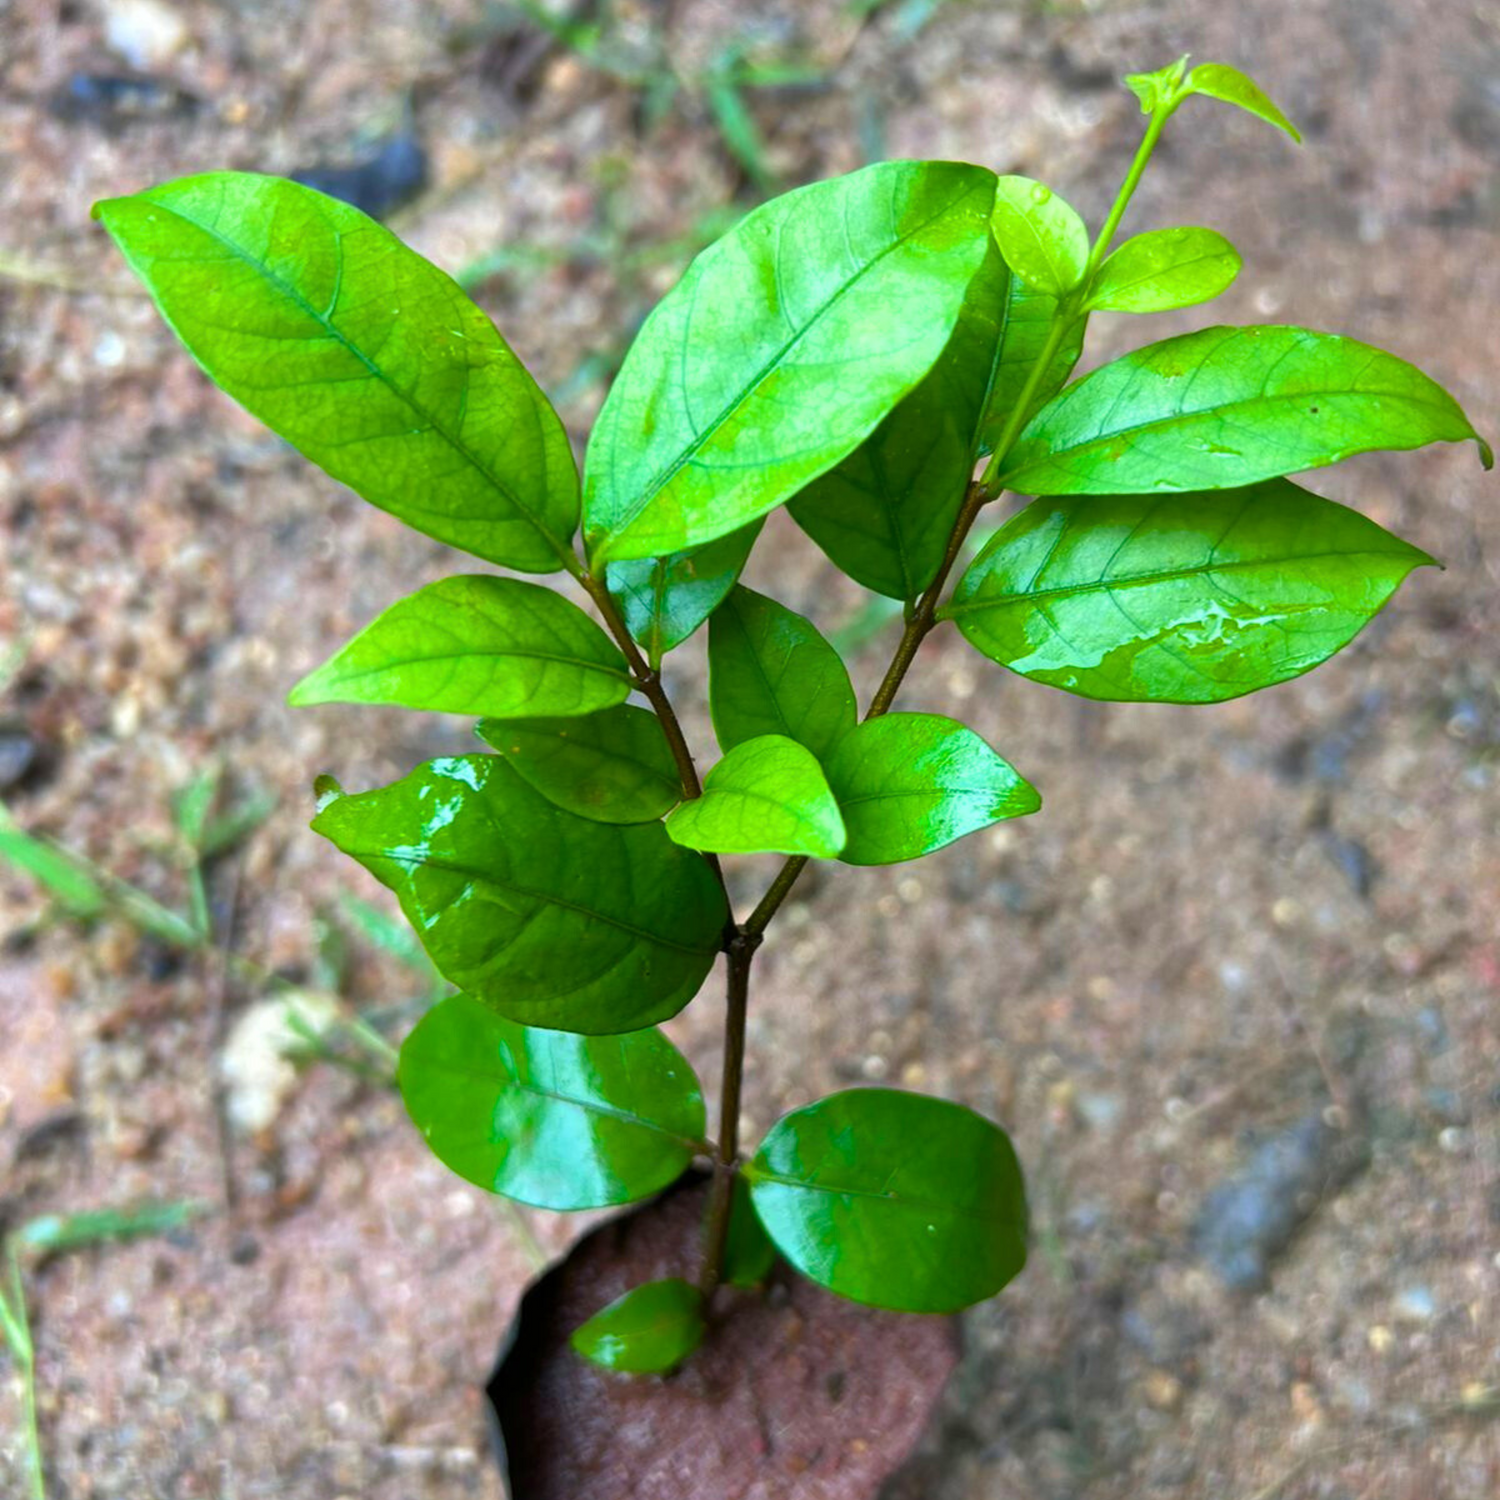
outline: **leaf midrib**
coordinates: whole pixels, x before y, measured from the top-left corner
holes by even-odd
[[[496,1074],[450,1062],[443,1062],[438,1065],[448,1074],[497,1085],[500,1089],[515,1089],[543,1099],[551,1100],[659,1135],[672,1142],[690,1150],[702,1144],[698,1138],[680,1134],[649,1118],[632,1113],[625,1109],[597,1101],[576,1097],[558,1090],[545,1088],[523,1080],[512,1074]]]
[[[794,1178],[753,1164],[746,1172],[752,1183],[770,1183],[801,1191],[836,1197],[856,1197],[941,1215],[949,1215],[985,1224],[1014,1222],[997,1214],[986,1214],[980,1210],[963,1206],[950,1199],[931,1202],[909,1194],[854,1187],[834,1187],[801,1178]]]
[[[705,947],[693,947],[639,927],[603,912],[561,898],[552,893],[518,885],[476,867],[458,864],[431,854],[415,855],[398,854],[389,849],[359,850],[340,844],[343,851],[362,863],[367,860],[386,861],[409,868],[433,868],[496,887],[506,893],[534,899],[609,925],[643,942],[695,957],[718,950],[718,931]]]
[[[1151,432],[1164,427],[1216,419],[1227,413],[1262,404],[1299,404],[1309,399],[1329,401],[1342,398],[1389,400],[1451,416],[1451,410],[1440,402],[1401,392],[1378,389],[1353,389],[1345,387],[1314,389],[1282,394],[1269,394],[1263,391],[1255,395],[1190,411],[1181,410],[1141,422],[1099,432],[1090,437],[1049,449],[1001,475],[1001,481],[1024,494],[1026,486],[1013,484],[1018,477],[1051,464],[1107,446],[1123,438]],[[1015,446],[1019,449],[1023,443],[1044,441],[1041,435],[1028,439],[1024,433]],[[1467,436],[1442,440],[1465,441]],[[1434,439],[1422,439],[1416,447]]]
[[[1202,564],[1189,567],[1107,577],[1066,585],[1059,585],[952,603],[943,610],[944,617],[954,619],[958,617],[1040,600],[1069,597],[1096,591],[1102,592],[1148,585],[1153,583],[1261,568],[1272,568],[1299,562],[1312,562],[1327,559],[1399,559],[1406,555],[1397,549],[1365,548],[1353,551],[1335,550]],[[1420,557],[1411,566],[1421,565]]]
[[[394,658],[378,665],[350,667],[339,674],[339,680],[370,676],[404,667],[425,665],[437,662],[464,661],[503,661],[515,659],[572,667],[618,679],[633,687],[634,682],[627,668],[619,668],[586,658],[563,655],[540,650],[503,648],[480,650],[458,650]]]

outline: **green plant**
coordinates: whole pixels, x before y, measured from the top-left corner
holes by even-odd
[[[808,859],[872,865],[917,858],[991,823],[1037,810],[1037,791],[976,734],[950,718],[893,709],[922,641],[943,621],[1010,671],[1090,698],[1216,703],[1304,673],[1348,643],[1427,554],[1283,477],[1366,451],[1472,439],[1492,458],[1453,398],[1410,364],[1350,339],[1297,328],[1217,327],[1147,345],[1067,385],[1094,311],[1160,311],[1204,301],[1231,283],[1240,258],[1213,230],[1169,227],[1110,246],[1164,126],[1191,95],[1223,99],[1295,135],[1283,115],[1243,73],[1184,61],[1128,81],[1149,120],[1140,147],[1098,234],[1045,185],[955,162],[891,162],[794,191],[757,209],[701,255],[642,327],[593,430],[582,484],[554,410],[495,329],[446,276],[354,210],[282,181],[229,173],[184,179],[95,209],[194,356],[220,385],[336,478],[425,534],[522,573],[567,575],[603,621],[537,583],[482,573],[447,578],[394,605],[294,689],[293,702],[393,703],[474,717],[489,752],[430,762],[389,787],[349,795],[323,777],[314,828],[392,887],[439,971],[462,991],[433,1005],[404,1043],[399,1078],[410,1113],[438,1156],[466,1178],[527,1203],[562,1210],[626,1203],[659,1191],[701,1156],[713,1167],[699,1277],[633,1291],[577,1333],[576,1348],[621,1370],[667,1369],[691,1352],[716,1286],[764,1276],[771,1249],[834,1292],[888,1308],[947,1312],[996,1293],[1025,1262],[1028,1218],[1020,1170],[1006,1134],[961,1106],[886,1088],[845,1091],[789,1114],[743,1159],[739,1099],[752,956]],[[841,570],[902,607],[905,630],[862,717],[841,657],[808,620],[737,582],[765,515],[782,503]],[[726,956],[728,1007],[719,1128],[710,1140],[698,1081],[655,1026],[691,1001],[721,953]],[[707,620],[711,719],[724,754],[702,782],[662,679],[662,659]],[[731,913],[718,858],[767,851],[788,858],[751,912]],[[1038,498],[995,531],[950,592],[948,584],[978,515],[1006,489]]]

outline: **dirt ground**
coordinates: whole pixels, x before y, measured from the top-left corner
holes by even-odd
[[[757,963],[746,1102],[751,1140],[783,1109],[855,1080],[886,1080],[961,1099],[1008,1125],[1029,1173],[1037,1246],[1024,1277],[966,1319],[966,1358],[920,1455],[892,1492],[904,1499],[1477,1500],[1500,1493],[1500,700],[1497,493],[1469,448],[1349,463],[1315,482],[1438,555],[1346,654],[1310,677],[1214,710],[1087,705],[1003,675],[948,632],[933,637],[902,704],[962,715],[1044,791],[1041,815],[970,838],[916,867],[824,870],[803,883]],[[285,689],[387,602],[453,569],[456,560],[322,478],[213,391],[139,297],[86,210],[93,199],[211,166],[281,171],[352,158],[410,118],[430,157],[429,186],[391,221],[421,250],[455,271],[496,255],[475,291],[583,438],[621,340],[682,264],[683,239],[751,189],[695,93],[646,130],[640,91],[473,0],[0,1],[0,660],[11,813],[179,908],[186,888],[172,845],[171,796],[217,761],[233,798],[274,792],[275,815],[211,871],[210,900],[238,955],[297,982],[322,982],[337,893],[385,894],[307,831],[314,773],[371,786],[467,739],[455,721],[353,709],[288,710]],[[479,1390],[536,1251],[517,1221],[430,1158],[389,1089],[315,1065],[253,1134],[220,1129],[215,1057],[260,991],[109,919],[85,928],[54,915],[25,876],[0,869],[0,1217],[193,1198],[214,1211],[173,1234],[27,1262],[49,1493],[60,1500],[494,1497]],[[1188,52],[1249,67],[1307,132],[1302,150],[1248,117],[1195,101],[1174,124],[1128,223],[1205,222],[1231,236],[1247,270],[1215,308],[1143,322],[1098,318],[1088,359],[1206,321],[1289,321],[1366,337],[1434,371],[1492,438],[1500,427],[1500,7],[1488,0],[1154,0],[946,4],[918,31],[910,2],[855,21],[842,1],[668,7],[677,65],[700,74],[730,41],[814,62],[826,81],[752,94],[772,173],[789,183],[852,168],[872,154],[961,157],[1045,178],[1098,222],[1141,121],[1116,76]],[[773,517],[747,577],[835,628],[862,603],[784,517]],[[343,995],[400,1035],[419,985],[388,954],[352,938]],[[1227,1286],[1222,1217],[1231,1210],[1300,1221],[1285,1247],[1245,1230],[1252,1273]],[[668,1029],[711,1082],[722,1010],[714,984]],[[159,81],[108,110],[67,83],[131,63]],[[22,1494],[19,1396],[0,1384],[0,1494]],[[701,641],[670,658],[670,684],[703,736]],[[529,1228],[548,1254],[565,1248],[578,1224],[535,1214]],[[892,642],[883,634],[853,659],[867,691]],[[645,36],[663,7],[619,7]],[[753,894],[765,869],[747,861],[735,890]]]

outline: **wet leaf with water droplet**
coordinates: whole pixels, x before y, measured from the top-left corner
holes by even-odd
[[[529,786],[500,756],[478,755],[431,761],[388,787],[341,797],[321,810],[312,826],[394,891],[428,953],[445,977],[511,1020],[592,1035],[632,1031],[674,1015],[692,998],[714,963],[727,913],[722,890],[703,858],[672,843],[661,823],[617,827],[567,813]]]
[[[1205,704],[1230,699],[1302,674],[1337,653],[1380,610],[1411,570],[1434,560],[1364,517],[1282,479],[1245,489],[1155,496],[1100,496],[1039,500],[997,532],[961,581],[944,613],[980,652],[1020,674],[1087,698]]]
[[[953,1312],[994,1295],[1022,1270],[1027,1254],[1028,1216],[1022,1175],[1009,1139],[1000,1128],[963,1106],[917,1094],[880,1087],[839,1092],[787,1115],[774,1125],[745,1171],[754,1208],[777,1249],[800,1272],[836,1293],[866,1304],[908,1312]]]
[[[1068,203],[1044,185],[1024,176],[1008,175],[997,179],[993,224],[995,238],[1010,269],[1033,289],[1053,297],[1062,297],[1082,280],[1090,253],[1089,234],[1080,216]]]

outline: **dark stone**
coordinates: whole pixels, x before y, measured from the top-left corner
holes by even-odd
[[[1362,1135],[1328,1126],[1320,1113],[1308,1116],[1262,1143],[1241,1171],[1208,1194],[1192,1234],[1196,1251],[1225,1284],[1236,1290],[1253,1291],[1267,1286],[1271,1263],[1282,1253],[1318,1206],[1368,1163],[1368,1145]]]
[[[416,135],[408,131],[390,137],[370,156],[350,166],[314,165],[289,174],[293,180],[348,203],[374,218],[382,219],[416,196],[426,186],[428,169],[426,153]]]
[[[180,117],[194,111],[200,103],[195,97],[170,82],[141,74],[79,71],[70,75],[51,95],[48,108],[55,117],[68,122],[86,124],[110,133],[135,123]]]
[[[16,724],[0,724],[0,791],[8,791],[22,784],[39,766],[41,758],[38,743],[24,727]]]

